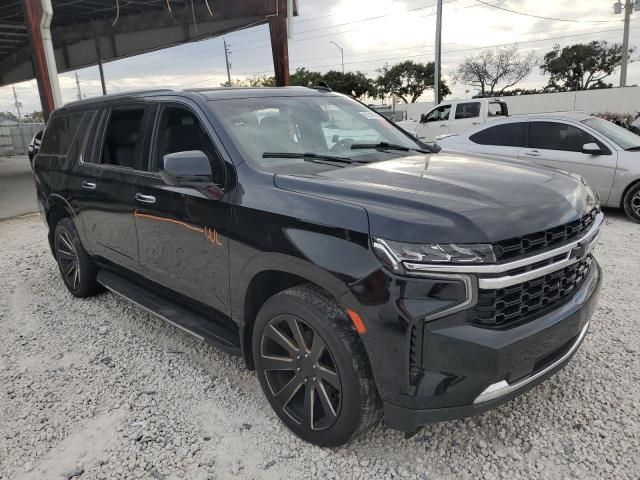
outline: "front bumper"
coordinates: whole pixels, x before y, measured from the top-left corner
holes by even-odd
[[[503,330],[484,329],[466,322],[459,313],[429,323],[421,336],[421,370],[414,385],[399,392],[382,392],[385,421],[390,427],[404,431],[412,431],[424,424],[476,415],[518,396],[551,376],[565,365],[573,356],[586,336],[590,318],[596,307],[601,283],[601,269],[594,260],[594,266],[580,287],[570,299],[558,308],[534,320],[515,327]]]

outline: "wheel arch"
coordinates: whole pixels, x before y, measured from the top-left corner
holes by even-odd
[[[640,184],[640,178],[636,178],[627,185],[623,191],[621,196],[620,199],[620,203],[619,207],[623,209],[624,209],[624,206],[625,198],[630,189],[631,189],[637,185]]]
[[[67,200],[63,197],[54,193],[49,197],[48,206],[46,213],[46,221],[49,228],[48,236],[49,246],[55,258],[55,251],[53,243],[55,228],[58,222],[62,219],[68,217],[74,221],[74,224],[77,224],[75,212]]]
[[[269,298],[278,293],[294,286],[304,284],[311,284],[323,290],[339,304],[339,298],[348,290],[348,286],[337,277],[315,265],[304,260],[274,253],[267,253],[251,260],[242,275],[235,291],[238,292],[233,303],[233,310],[239,324],[241,349],[244,360],[249,370],[254,368],[251,343],[254,322],[257,314],[261,307]]]

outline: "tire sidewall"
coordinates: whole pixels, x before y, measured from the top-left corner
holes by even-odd
[[[78,233],[73,221],[67,217],[60,220],[56,225],[54,233],[54,246],[56,253],[56,260],[61,276],[63,276],[62,266],[57,256],[57,236],[62,231],[66,232],[70,237],[78,257],[79,269],[80,278],[78,288],[74,289],[62,278],[62,280],[69,292],[74,296],[82,298],[90,295],[94,293],[96,289],[95,276],[95,265],[83,247]]]
[[[631,206],[631,202],[636,194],[640,191],[640,182],[630,188],[625,195],[623,202],[624,211],[629,218],[636,223],[640,223],[640,215],[636,214],[633,210]]]
[[[257,315],[252,337],[252,342],[254,361],[258,378],[267,399],[278,416],[292,432],[304,440],[320,446],[337,446],[346,442],[357,429],[360,422],[361,410],[361,398],[360,381],[353,363],[355,361],[349,353],[337,331],[331,327],[331,322],[324,318],[312,304],[297,296],[282,293],[274,296],[265,303]],[[261,366],[260,357],[262,334],[265,328],[274,317],[284,314],[288,314],[299,318],[311,326],[324,340],[334,360],[341,380],[342,396],[340,412],[334,424],[325,430],[313,431],[297,424],[281,410],[280,406],[274,401],[270,393],[270,389]]]

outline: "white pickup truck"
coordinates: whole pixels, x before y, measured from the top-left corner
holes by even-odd
[[[481,99],[459,100],[443,102],[427,113],[421,115],[420,122],[399,122],[399,125],[425,143],[434,143],[439,136],[461,133],[493,120],[508,116],[508,108],[506,103],[497,99],[483,98]],[[415,126],[415,130],[411,127]]]

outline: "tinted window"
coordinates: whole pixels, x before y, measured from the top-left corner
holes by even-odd
[[[451,105],[443,105],[433,110],[426,115],[425,120],[426,122],[435,121],[441,121],[449,119],[451,109]]]
[[[574,126],[562,123],[552,122],[530,122],[530,148],[534,148],[555,150],[581,152],[584,144],[591,143],[595,143],[600,144],[592,135]]]
[[[111,165],[132,168],[136,165],[136,159],[139,155],[139,151],[141,147],[143,132],[143,120],[145,108],[135,108],[137,109],[117,110],[112,111],[107,124],[101,156],[101,163]]]
[[[478,102],[472,102],[468,103],[461,103],[456,106],[455,119],[462,119],[475,118],[480,116],[480,112],[481,104]]]
[[[66,155],[74,139],[79,126],[85,113],[75,113],[73,114],[57,115],[51,118],[46,128],[40,149],[40,154],[51,155]]]
[[[476,144],[517,147],[525,147],[525,142],[526,128],[527,124],[524,122],[511,123],[493,126],[485,129],[470,136],[470,140]]]
[[[209,159],[213,175],[212,181],[220,186],[224,185],[224,171],[223,164],[209,136],[196,116],[188,110],[180,107],[167,106],[162,110],[150,169],[157,172],[162,164],[163,155],[186,151],[203,151]]]
[[[508,109],[506,104],[502,102],[490,102],[488,105],[488,117],[504,116],[508,116]]]

